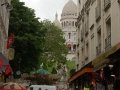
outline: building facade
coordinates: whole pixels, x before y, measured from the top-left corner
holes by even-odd
[[[76,72],[69,80],[70,85],[72,82],[74,85],[74,89],[79,88],[97,88],[94,90],[119,90],[120,76],[120,54],[119,56],[120,50],[120,34],[119,36],[120,30],[120,0],[78,0],[78,10],[77,29],[78,36],[77,47],[77,61],[78,61],[76,65]],[[85,78],[89,78],[81,84],[80,82],[82,81],[81,77]],[[93,84],[94,81],[94,86]],[[89,71],[88,69],[89,67]],[[86,74],[87,72],[87,76]]]
[[[69,53],[68,51],[67,59],[70,60],[75,60],[75,54],[76,48],[77,38],[76,25],[75,24],[77,20],[77,5],[71,0],[69,0],[65,5],[62,11],[61,18],[60,22],[61,22],[62,29],[64,33],[64,37],[66,41],[65,43],[68,47]]]
[[[11,0],[0,0],[0,82],[2,82],[6,81],[6,78],[4,74],[3,75],[3,71],[6,75],[6,70],[9,68],[7,66],[9,65],[9,61],[5,58],[7,58],[7,46],[8,34],[9,20],[10,10],[12,9],[11,4]]]
[[[6,52],[7,48],[6,48],[8,36],[8,31],[9,21],[9,17],[11,8],[12,8],[10,4],[11,0],[0,0],[0,52],[4,54],[6,54]]]

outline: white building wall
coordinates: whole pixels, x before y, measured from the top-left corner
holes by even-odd
[[[74,51],[73,48],[74,43],[76,46],[77,41],[77,37],[76,34],[77,36],[76,29],[76,25],[75,27],[76,19],[72,18],[74,17],[70,18],[66,17],[66,19],[62,19],[61,22],[61,23],[64,22],[69,22],[67,23],[71,22],[71,25],[73,21],[74,22],[74,26],[70,25],[63,27],[62,26],[63,33],[64,31],[64,36],[66,41],[66,45],[70,44],[71,46],[71,51],[67,56],[68,61],[69,60],[73,60],[71,59],[75,57],[75,52],[72,51]],[[69,32],[70,34],[70,39],[69,36]],[[75,16],[75,18],[76,18],[76,17]]]
[[[68,47],[69,51],[67,57],[68,60],[76,60],[76,55],[75,57],[76,53],[75,50],[76,52],[76,46],[75,48],[73,47],[77,45],[77,35],[76,28],[77,30],[76,26],[77,16],[78,16],[77,9],[78,9],[74,2],[72,1],[74,0],[69,0],[64,7],[62,11],[61,17],[61,21],[60,19],[62,26],[62,30],[64,33],[64,37],[66,41],[67,42],[65,42]],[[74,26],[73,24],[74,22]]]
[[[92,4],[90,4],[89,9],[89,29],[87,38],[84,34],[84,38],[83,36],[84,39],[82,43],[81,40],[81,31],[84,30],[85,23],[81,21],[83,20],[82,19],[77,21],[79,29],[77,30],[80,30],[76,32],[78,32],[78,39],[80,39],[79,46],[77,51],[79,51],[80,56],[78,61],[79,67],[80,68],[84,66],[88,63],[95,59],[97,57],[101,54],[107,51],[108,50],[104,47],[106,46],[105,44],[105,40],[107,37],[107,29],[106,22],[110,17],[111,21],[111,47],[112,47],[119,43],[120,41],[120,3],[119,5],[118,0],[110,0],[111,4],[109,8],[105,11],[104,6],[104,0],[101,0],[101,5],[100,12],[101,10],[100,18],[97,22],[96,19],[96,8],[98,5],[98,0],[92,0],[95,2]],[[99,28],[101,31],[101,51],[99,55],[97,55],[96,50],[97,46],[99,46],[98,43],[99,41],[98,36],[98,32]],[[85,60],[86,55],[87,51],[86,53],[85,42],[88,40],[89,45],[88,60]],[[86,6],[83,6],[85,2],[85,0],[82,0],[81,1],[81,5],[79,11],[81,15],[81,10]],[[82,52],[82,48],[84,48],[84,52]],[[92,42],[92,38],[94,39]],[[90,1],[88,0],[86,0],[86,1]],[[85,16],[84,19],[86,19]],[[85,35],[85,30],[84,33]]]
[[[9,19],[9,14],[12,7],[11,6],[11,2],[10,4],[11,0],[0,0],[0,37],[1,41],[0,45],[1,49],[0,47],[0,52],[4,53],[5,54],[7,49],[6,48],[8,33]]]
[[[112,0],[111,3],[112,3],[111,8],[111,26],[112,24],[111,29],[111,42],[112,46],[116,45],[119,41],[120,43],[120,4],[116,1],[118,0]]]

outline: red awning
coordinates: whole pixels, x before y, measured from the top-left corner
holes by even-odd
[[[73,81],[84,74],[87,73],[93,72],[93,68],[84,68],[84,69],[77,71],[73,76],[68,79],[68,83],[72,82]]]

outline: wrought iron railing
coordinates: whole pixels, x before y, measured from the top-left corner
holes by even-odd
[[[96,55],[99,55],[101,52],[101,43],[97,45],[99,46],[96,47]]]
[[[111,47],[111,33],[110,36],[109,34],[105,40],[105,50],[112,48]]]
[[[100,6],[97,6],[95,10],[96,10],[96,21],[100,20],[101,16],[101,10]]]
[[[104,0],[104,7],[105,11],[109,8],[111,4],[111,0]]]

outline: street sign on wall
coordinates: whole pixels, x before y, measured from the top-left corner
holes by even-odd
[[[15,50],[13,48],[9,48],[7,51],[7,55],[9,60],[13,60],[14,58]]]

